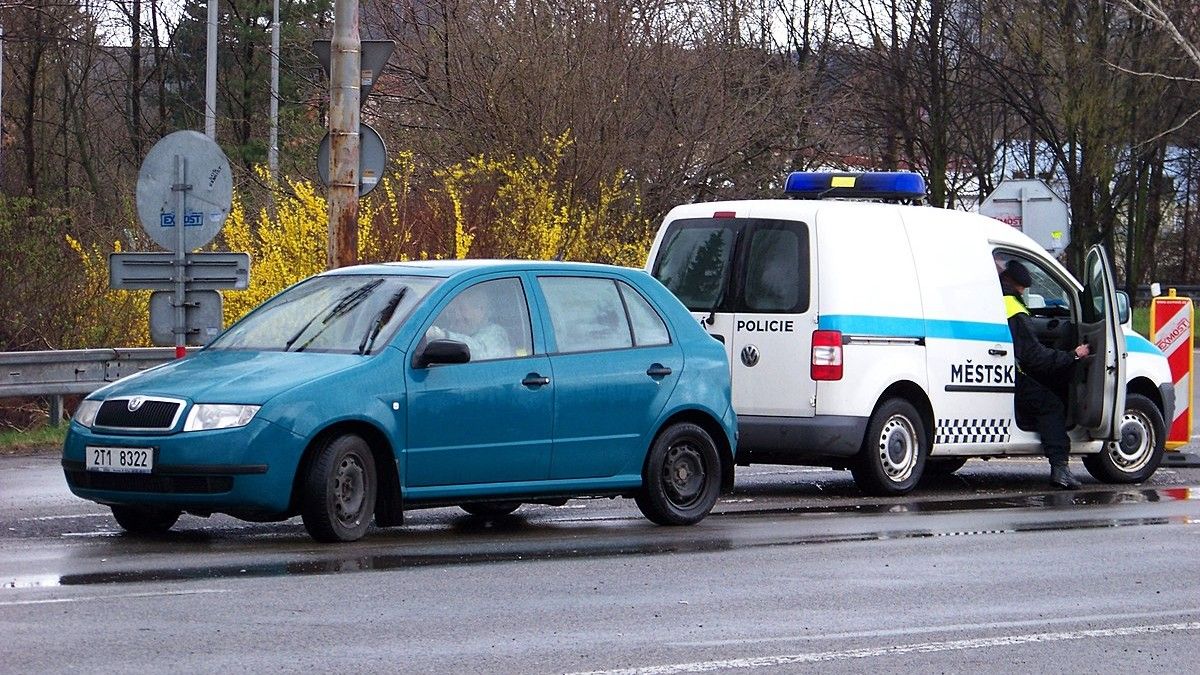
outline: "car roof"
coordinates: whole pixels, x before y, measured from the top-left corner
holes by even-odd
[[[391,262],[359,265],[327,271],[323,275],[347,274],[364,275],[408,275],[442,277],[448,277],[471,272],[538,271],[548,271],[611,272],[615,270],[643,272],[642,270],[595,263],[554,261],[479,259],[453,259],[451,260],[427,260]]]

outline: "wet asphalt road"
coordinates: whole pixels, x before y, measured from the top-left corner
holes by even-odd
[[[1075,462],[1086,489],[1068,494],[1046,490],[1044,460],[971,461],[957,474],[905,498],[870,499],[859,496],[847,472],[768,466],[740,468],[737,489],[698,527],[666,529],[649,524],[627,500],[576,500],[561,508],[526,506],[507,519],[484,520],[448,508],[415,512],[402,528],[372,531],[363,541],[337,547],[313,544],[298,521],[257,525],[224,518],[184,517],[167,539],[146,542],[122,535],[105,509],[72,497],[65,488],[55,454],[0,459],[0,631],[5,637],[3,671],[285,671],[346,669],[409,672],[565,672],[650,667],[643,672],[756,671],[1103,671],[1154,668],[1171,672],[1196,672],[1195,646],[1200,630],[1200,468],[1162,468],[1147,485],[1114,487],[1092,482]]]

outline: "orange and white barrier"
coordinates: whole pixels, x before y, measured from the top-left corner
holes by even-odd
[[[1193,332],[1193,304],[1190,298],[1176,296],[1175,289],[1169,289],[1169,295],[1152,298],[1150,310],[1150,330],[1153,342],[1167,356],[1175,392],[1175,404],[1174,419],[1167,421],[1168,429],[1166,447],[1171,449],[1186,445],[1190,440],[1192,421],[1192,410]]]

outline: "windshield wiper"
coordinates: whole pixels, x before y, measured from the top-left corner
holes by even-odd
[[[295,351],[302,351],[318,337],[323,333],[333,320],[351,310],[363,301],[368,296],[382,283],[384,279],[378,279],[363,285],[342,297],[322,318],[322,327],[300,346]],[[302,336],[320,315],[314,315],[294,336],[285,343],[284,351],[289,351],[294,343]]]
[[[364,336],[358,347],[358,354],[365,354],[372,348],[375,341],[384,326],[390,321],[407,290],[407,287],[403,287],[392,295],[385,306],[378,312],[370,330]]]

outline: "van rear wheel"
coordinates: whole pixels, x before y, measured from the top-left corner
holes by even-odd
[[[851,470],[856,483],[864,493],[877,496],[901,495],[910,492],[917,484],[923,472],[929,448],[925,426],[918,411],[905,399],[894,398],[885,401],[877,407],[870,419],[862,447]]]
[[[1139,483],[1150,477],[1161,463],[1165,447],[1166,429],[1162,415],[1157,406],[1145,396],[1138,394],[1128,394],[1126,408],[1119,426],[1119,441],[1105,443],[1101,453],[1083,456],[1084,467],[1095,479],[1108,483]]]

